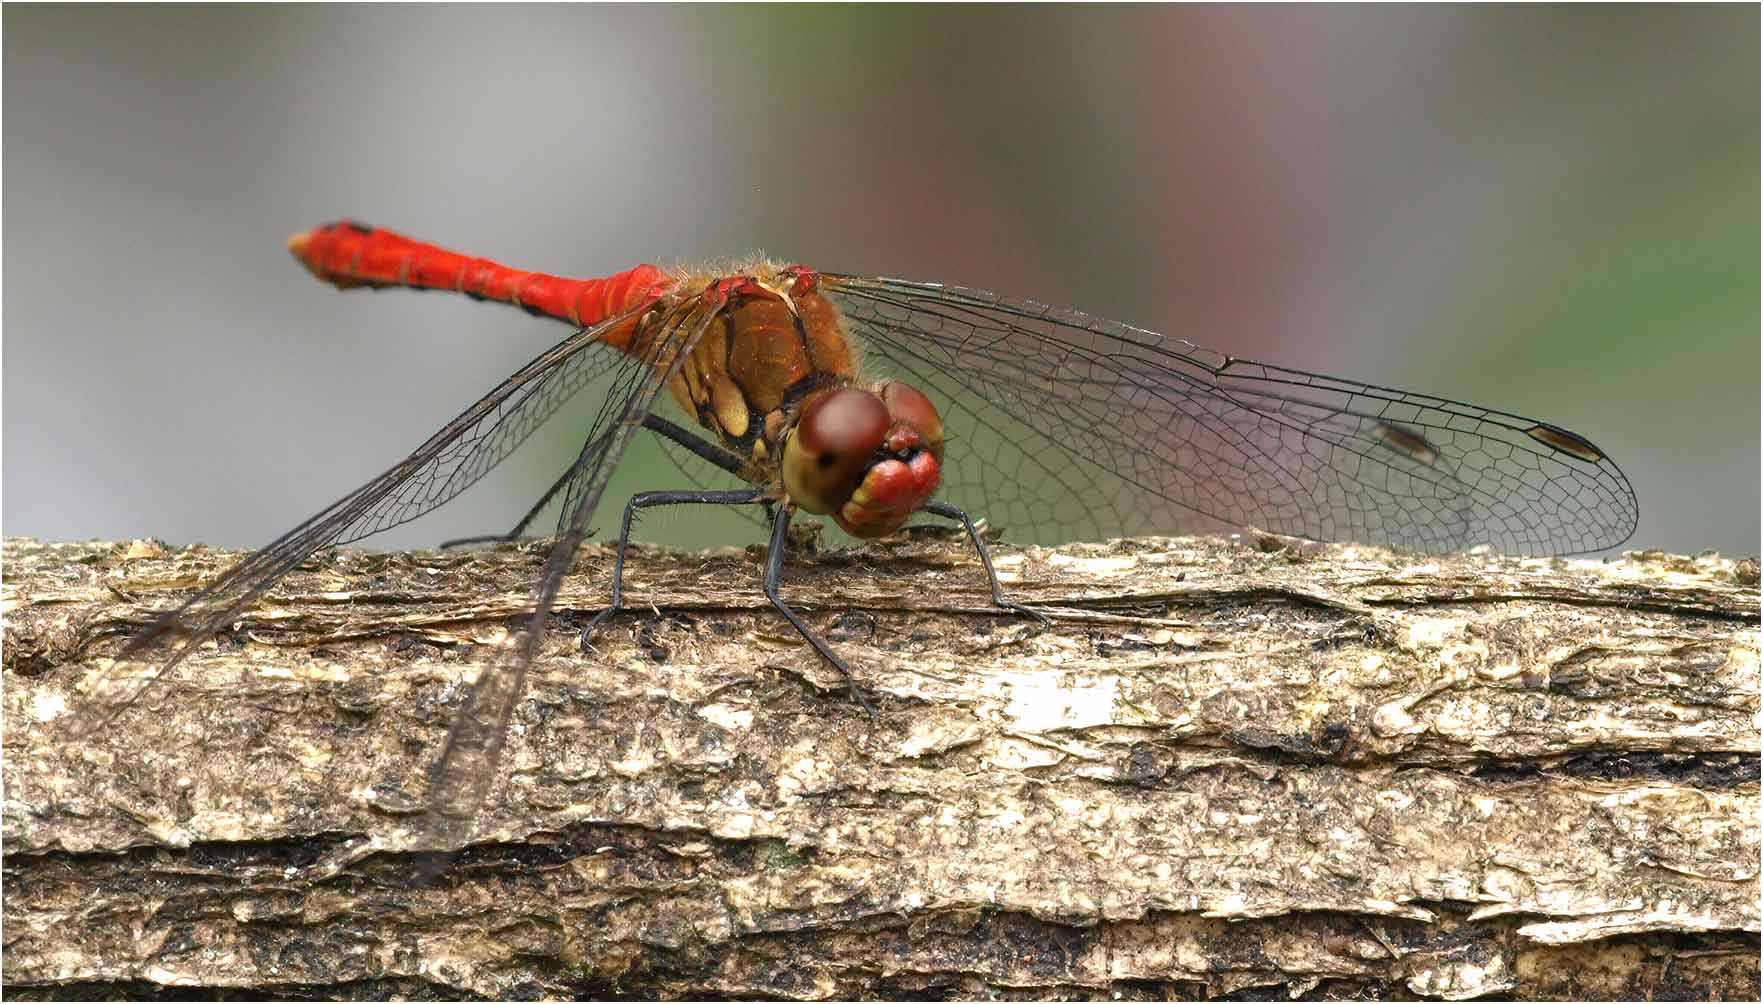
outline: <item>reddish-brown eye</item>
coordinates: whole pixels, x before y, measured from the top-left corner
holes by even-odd
[[[922,447],[941,459],[944,437],[940,415],[930,400],[913,386],[890,379],[878,385],[877,390],[894,422],[916,430],[920,437]]]
[[[824,456],[859,454],[863,459],[879,445],[889,426],[889,410],[875,394],[855,388],[843,388],[816,397],[802,409],[798,431],[804,445],[814,453]]]
[[[809,400],[803,407],[794,432],[785,446],[781,474],[787,493],[806,511],[822,514],[833,513],[849,499],[889,430],[890,420],[887,406],[874,393],[849,387],[826,392]]]

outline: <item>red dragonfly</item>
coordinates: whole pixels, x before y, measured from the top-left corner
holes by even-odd
[[[1006,600],[971,518],[934,494],[947,486],[1012,532],[1034,540],[1177,531],[1195,516],[1307,538],[1360,541],[1434,553],[1481,545],[1519,554],[1573,553],[1613,547],[1633,533],[1639,509],[1626,477],[1591,441],[1555,425],[1458,402],[1254,362],[1083,313],[948,285],[843,275],[758,261],[722,273],[641,266],[606,278],[577,280],[515,269],[347,220],[291,237],[287,247],[315,276],[340,288],[448,289],[567,322],[575,331],[508,378],[394,466],[247,558],[126,644],[117,667],[176,637],[178,642],[148,674],[99,680],[99,716],[108,719],[318,549],[361,539],[434,510],[480,479],[588,382],[609,375],[612,388],[583,436],[580,454],[506,538],[516,538],[561,494],[559,532],[535,589],[529,624],[476,678],[431,775],[433,812],[468,819],[482,798],[552,605],[615,466],[632,438],[644,428],[745,483],[740,489],[643,492],[626,503],[605,618],[622,608],[621,574],[633,515],[644,507],[679,504],[763,505],[773,526],[762,586],[770,601],[865,700],[846,664],[778,595],[786,531],[796,509],[827,516],[856,537],[884,536],[919,511],[961,522],[977,549],[999,608],[1040,616]],[[669,398],[690,425],[658,413]]]

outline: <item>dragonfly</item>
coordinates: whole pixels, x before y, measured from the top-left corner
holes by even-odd
[[[531,595],[532,613],[471,682],[429,776],[431,816],[469,820],[485,795],[536,649],[613,470],[637,434],[656,434],[681,457],[741,487],[646,491],[626,501],[610,580],[610,603],[585,628],[586,636],[623,608],[622,574],[634,516],[667,505],[759,506],[772,525],[761,585],[772,606],[845,678],[856,701],[874,713],[850,666],[779,595],[790,520],[799,511],[824,516],[858,539],[886,537],[919,512],[959,523],[977,551],[997,608],[1024,616],[1044,616],[1007,598],[972,516],[942,496],[961,497],[1020,539],[1044,542],[1184,530],[1195,517],[1298,537],[1441,553],[1478,546],[1528,555],[1596,552],[1627,540],[1639,517],[1636,497],[1620,468],[1587,438],[1554,424],[1434,396],[1260,363],[1085,313],[959,286],[834,273],[756,258],[721,270],[640,266],[604,278],[572,279],[510,267],[346,219],[292,236],[286,246],[315,277],[341,289],[449,290],[567,323],[572,332],[503,381],[390,468],[235,565],[131,639],[91,687],[96,721],[118,713],[319,549],[353,542],[429,513],[476,483],[575,395],[597,381],[608,388],[580,436],[580,452],[504,539],[519,539],[548,506],[560,502],[557,532]]]

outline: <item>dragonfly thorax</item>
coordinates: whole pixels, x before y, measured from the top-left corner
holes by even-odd
[[[780,484],[793,503],[810,512],[832,516],[844,530],[858,537],[878,537],[893,531],[936,490],[941,472],[944,427],[935,406],[918,390],[894,380],[871,384],[859,379],[857,357],[841,313],[822,292],[818,272],[796,266],[709,279],[690,278],[642,322],[654,326],[631,340],[631,345],[654,344],[673,336],[706,303],[713,310],[668,387],[675,402],[729,450],[749,462],[742,476],[756,484]]]

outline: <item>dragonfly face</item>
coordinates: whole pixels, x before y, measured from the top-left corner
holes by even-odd
[[[860,538],[876,538],[894,531],[933,494],[940,480],[943,449],[941,420],[932,404],[921,392],[897,381],[884,381],[872,390],[848,386],[820,393],[803,405],[797,423],[787,434],[783,447],[782,482],[791,500],[808,512],[831,515],[842,529]]]

